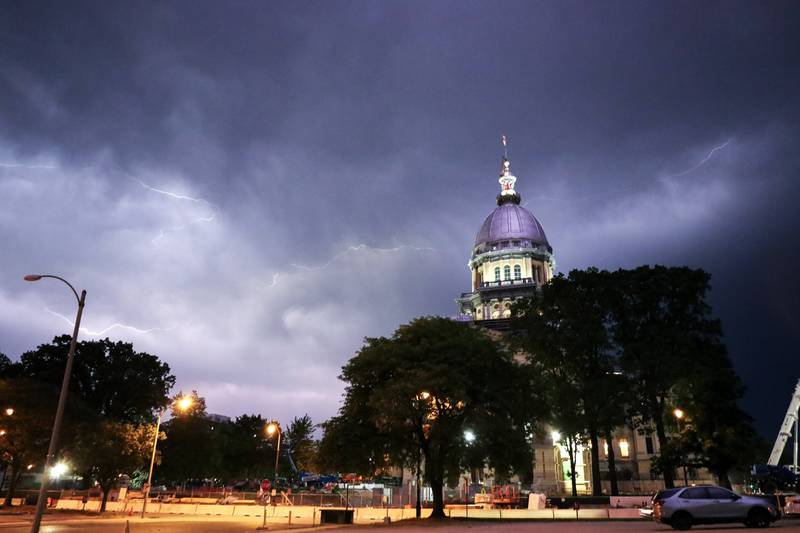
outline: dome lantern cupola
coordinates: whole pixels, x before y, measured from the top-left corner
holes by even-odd
[[[486,324],[494,324],[496,320],[508,319],[511,315],[511,305],[519,298],[529,296],[543,284],[550,280],[555,269],[555,263],[551,247],[541,225],[534,215],[521,205],[521,198],[515,189],[517,178],[511,172],[508,156],[507,139],[504,135],[501,140],[504,149],[499,180],[502,189],[497,197],[497,207],[488,215],[479,229],[468,265],[472,274],[472,292],[463,294],[457,300],[462,318],[478,321],[489,320]]]

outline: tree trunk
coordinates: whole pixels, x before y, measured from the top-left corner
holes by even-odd
[[[662,410],[656,407],[656,412],[651,414],[656,426],[656,432],[659,443],[660,451],[663,457],[664,452],[668,447],[668,441],[664,426]],[[667,465],[663,472],[664,482],[665,488],[674,488],[674,478],[673,473],[674,465]],[[656,403],[655,405],[660,405]]]
[[[608,448],[608,463],[610,486],[611,496],[618,496],[619,494],[617,475],[615,464],[615,454],[613,446],[613,436],[610,432],[607,438]]]
[[[14,496],[17,485],[22,473],[20,468],[17,464],[12,467],[12,475],[11,479],[4,503],[4,506],[10,507],[12,504],[12,500]]]
[[[572,492],[572,497],[577,497],[576,465],[576,461],[577,447],[575,440],[571,437],[567,437],[567,447],[569,456],[570,468],[570,473]]]
[[[602,483],[600,477],[600,465],[599,442],[597,431],[590,428],[589,433],[591,449],[591,454],[592,496],[602,496]]]
[[[108,499],[111,489],[113,489],[114,485],[113,481],[107,481],[105,482],[100,482],[101,487],[103,492],[102,500],[100,510],[101,513],[105,512]]]
[[[433,494],[433,509],[430,518],[437,519],[447,518],[444,512],[443,493],[443,480],[439,478],[437,479],[431,479],[430,481]]]
[[[718,484],[728,489],[732,489],[732,487],[728,475],[728,469],[723,467],[718,468],[714,468],[714,472],[718,479]]]

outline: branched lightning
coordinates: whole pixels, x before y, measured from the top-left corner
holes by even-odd
[[[164,328],[158,327],[143,329],[128,325],[119,323],[115,323],[99,331],[93,331],[81,326],[80,331],[90,336],[94,337],[103,336],[109,331],[115,328],[120,328],[129,330],[138,333],[145,334],[157,331],[162,331],[166,332],[175,329],[175,327]],[[45,306],[45,310],[49,313],[60,318],[66,322],[72,327],[74,327],[74,322],[67,317],[50,309]]]
[[[153,187],[149,185],[138,179],[136,179],[137,182],[148,190],[171,197],[175,199],[182,200],[186,200],[191,201],[197,203],[203,203],[213,207],[213,204],[204,199],[200,198],[196,198],[171,192]]]
[[[178,194],[173,192],[153,187],[136,178],[132,178],[142,186],[150,191],[170,197],[177,200],[183,200],[204,205],[210,209],[211,213],[207,216],[199,217],[192,220],[190,224],[205,222],[208,223],[215,220],[219,208],[214,204],[202,198],[197,198],[185,195]],[[154,243],[165,237],[168,232],[176,232],[185,229],[187,225],[179,225],[166,230],[162,228],[157,236],[150,241]]]
[[[329,260],[323,264],[318,266],[309,266],[292,263],[291,266],[304,271],[315,271],[322,270],[329,267],[330,265],[343,256],[351,253],[366,250],[381,252],[397,252],[406,249],[418,251],[436,251],[436,249],[429,247],[420,247],[409,245],[402,245],[392,248],[382,248],[372,247],[366,244],[357,244],[359,245],[349,246],[344,250],[335,255]]]

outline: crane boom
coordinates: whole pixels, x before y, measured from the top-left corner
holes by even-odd
[[[793,426],[794,424],[794,440],[795,444],[794,461],[794,465],[795,473],[797,473],[797,468],[798,416],[800,408],[800,379],[796,386],[785,417],[778,434],[768,461],[767,465],[777,466],[779,463],[789,437],[792,435]]]

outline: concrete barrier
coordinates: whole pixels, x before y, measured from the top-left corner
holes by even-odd
[[[585,509],[578,509],[578,519],[599,520],[608,519],[608,509],[604,508],[589,508]]]
[[[263,506],[253,505],[235,505],[232,514],[234,516],[256,516],[261,517],[263,516],[264,508]],[[270,514],[270,510],[268,509],[268,515]]]
[[[197,514],[203,515],[222,516],[233,516],[233,506],[227,505],[213,504],[215,505],[197,505]]]
[[[651,496],[610,496],[610,507],[615,508],[624,508],[645,507],[650,504]]]
[[[553,519],[577,519],[578,516],[575,510],[571,509],[553,509]]]
[[[608,514],[609,518],[614,519],[641,519],[638,509],[634,508],[621,508],[619,509],[613,508],[608,509]]]
[[[81,500],[63,499],[59,499],[56,503],[55,509],[72,510],[79,510],[83,508],[83,504]]]

